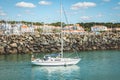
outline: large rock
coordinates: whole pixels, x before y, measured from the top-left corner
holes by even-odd
[[[2,46],[0,46],[0,54],[6,53],[4,51],[4,47]]]
[[[17,43],[11,43],[10,45],[11,47],[15,47],[16,48],[17,47]]]
[[[17,54],[18,52],[16,48],[14,48],[8,51],[10,52],[8,53],[13,54]]]

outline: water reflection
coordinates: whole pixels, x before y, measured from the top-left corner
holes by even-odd
[[[63,66],[58,66],[54,67],[56,66],[50,67],[44,67],[36,66],[32,66],[32,71],[34,72],[38,71],[37,72],[41,71],[39,72],[46,72],[50,73],[59,72],[57,71],[61,72],[70,73],[74,71],[80,70],[80,67],[76,65],[72,66],[65,66],[67,67]]]
[[[78,77],[79,78],[78,74],[79,76],[80,74],[80,67],[76,65],[72,66],[66,66],[68,67],[61,66],[51,67],[47,67],[33,66],[32,69],[32,76],[33,80],[37,80],[41,79],[42,80],[47,80],[45,79],[50,80],[57,80],[55,79],[64,80],[69,79],[70,80],[71,74],[73,76],[71,79],[72,80],[73,77],[73,79],[74,79]]]

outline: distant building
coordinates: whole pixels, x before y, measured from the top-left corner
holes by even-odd
[[[116,31],[120,31],[120,28],[115,28]]]
[[[21,33],[34,33],[34,27],[33,26],[29,26],[29,27],[26,25],[22,25],[21,28]]]
[[[66,26],[62,29],[65,30],[72,30],[73,28],[73,26]]]
[[[107,28],[107,31],[112,31],[112,28]]]
[[[78,34],[83,35],[88,33],[86,31],[78,30],[63,30],[62,32],[65,34]]]
[[[54,26],[45,25],[41,28],[43,29],[43,33],[51,33],[53,30]]]
[[[21,32],[21,28],[22,24],[16,24],[12,26],[12,34],[20,35],[21,34],[20,30]]]
[[[11,34],[12,27],[11,24],[7,23],[4,24],[5,34]]]
[[[3,30],[5,30],[5,23],[1,23],[0,25],[0,29]]]
[[[96,32],[103,31],[107,31],[107,27],[102,25],[96,25],[91,27],[91,31]]]
[[[47,25],[43,25],[45,26],[41,26],[37,27],[37,29],[41,29],[43,34],[49,33],[47,34],[52,33],[59,31],[61,28],[59,27]]]
[[[73,25],[75,26],[65,26],[63,29],[63,33],[66,34],[64,33],[70,34],[68,33],[75,34],[82,34],[80,35],[86,34],[86,32],[83,27],[78,24]]]
[[[120,28],[107,28],[107,31],[120,31]]]

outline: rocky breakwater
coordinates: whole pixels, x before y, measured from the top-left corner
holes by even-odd
[[[35,35],[0,35],[0,54],[17,54],[34,53],[36,52],[43,53],[56,52],[60,52],[61,48],[61,43],[60,34],[39,34]],[[72,34],[66,34],[63,36],[64,44],[64,51],[74,51],[91,50],[99,50],[116,49],[120,49],[120,33],[103,33],[99,35],[88,35]]]

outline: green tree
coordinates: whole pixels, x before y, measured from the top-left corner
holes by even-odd
[[[42,33],[44,31],[40,28],[39,28],[36,30],[40,33]]]
[[[55,22],[57,23],[52,23],[49,25],[57,26],[61,26],[61,22]],[[62,24],[63,27],[66,26],[66,25],[63,21]]]
[[[61,31],[58,29],[53,29],[53,33],[59,33]]]

